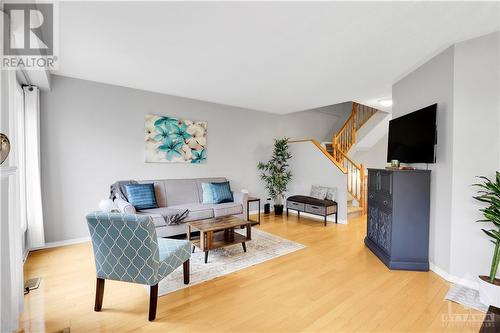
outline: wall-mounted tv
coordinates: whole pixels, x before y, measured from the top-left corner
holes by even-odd
[[[395,119],[390,121],[389,126],[387,161],[396,160],[405,163],[435,163],[435,149],[437,133],[436,128],[436,119],[437,103]]]

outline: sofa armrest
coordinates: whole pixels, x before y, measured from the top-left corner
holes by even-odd
[[[114,202],[120,211],[121,213],[130,214],[136,214],[136,210],[134,206],[128,202],[122,199],[116,198],[114,201]]]
[[[242,213],[243,217],[241,217],[245,220],[247,220],[247,209],[248,193],[233,191],[233,196],[234,202],[242,204]]]

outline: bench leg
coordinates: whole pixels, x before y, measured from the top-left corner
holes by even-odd
[[[149,311],[149,315],[148,320],[150,321],[154,321],[156,317],[157,304],[158,294],[158,284],[155,285],[150,287],[150,298]]]
[[[324,219],[324,226],[327,226],[327,217],[325,214]]]
[[[335,215],[335,222],[337,225],[338,219],[338,212],[336,212]]]

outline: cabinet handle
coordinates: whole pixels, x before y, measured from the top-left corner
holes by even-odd
[[[387,205],[389,203],[387,202],[389,201],[385,200],[383,201],[384,205]]]
[[[319,208],[315,206],[311,206],[311,208],[316,209],[317,209]]]

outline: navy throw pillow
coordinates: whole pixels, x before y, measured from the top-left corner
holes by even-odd
[[[156,200],[154,188],[154,184],[149,183],[147,184],[126,184],[125,187],[126,192],[128,201],[130,203],[138,210],[155,208],[159,208]]]
[[[213,196],[215,203],[233,202],[234,201],[232,192],[231,190],[229,181],[225,182],[219,183],[211,183],[211,187],[213,194]]]

